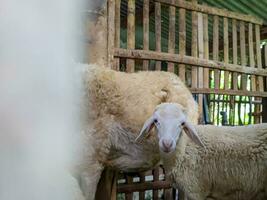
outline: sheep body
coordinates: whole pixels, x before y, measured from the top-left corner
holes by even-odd
[[[192,123],[196,124],[198,119],[198,107],[191,94],[184,84],[176,75],[166,72],[142,72],[129,74],[115,71],[95,65],[83,65],[84,83],[85,88],[84,101],[84,105],[83,109],[86,113],[83,118],[83,127],[82,136],[83,146],[81,163],[77,164],[75,172],[76,176],[82,177],[81,184],[84,192],[87,199],[93,199],[97,184],[104,167],[110,167],[118,170],[127,171],[138,171],[150,169],[160,162],[159,150],[157,144],[156,137],[153,136],[142,144],[135,143],[134,141],[147,117],[152,114],[156,106],[163,102],[174,102],[180,104],[187,113],[188,117]]]
[[[262,124],[239,127],[220,127],[208,125],[199,125],[195,126],[198,133],[206,148],[202,148],[188,141],[184,154],[180,154],[176,152],[168,156],[163,156],[164,167],[167,168],[168,174],[174,182],[174,186],[182,190],[193,200],[215,199],[218,200],[231,200],[236,199],[243,200],[267,199],[267,124]],[[175,158],[175,164],[173,161]]]

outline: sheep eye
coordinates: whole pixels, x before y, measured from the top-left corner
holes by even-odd
[[[181,126],[184,126],[185,124],[185,122],[183,122],[182,121]]]
[[[154,122],[156,125],[159,125],[159,123],[157,119],[155,119]]]

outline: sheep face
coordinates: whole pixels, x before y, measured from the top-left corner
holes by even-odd
[[[193,126],[187,121],[186,113],[185,112],[181,105],[172,103],[163,103],[156,107],[155,111],[149,119],[145,122],[143,127],[139,135],[136,139],[136,141],[140,141],[144,138],[148,136],[151,130],[151,129],[155,127],[157,135],[158,135],[160,151],[167,153],[171,153],[175,150],[177,142],[183,130],[195,143],[204,146]]]

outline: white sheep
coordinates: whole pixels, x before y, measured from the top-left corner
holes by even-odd
[[[192,126],[188,121],[185,113],[181,110],[179,105],[171,104],[163,104],[158,106],[154,113],[146,122],[136,140],[140,141],[145,137],[150,134],[149,130],[155,125],[157,134],[159,139],[159,146],[165,170],[173,182],[175,187],[184,192],[190,199],[195,200],[213,199],[220,200],[260,200],[267,199],[267,124],[254,125],[234,127],[221,127],[209,125],[198,125]],[[187,142],[183,141],[184,136],[182,129],[192,140]],[[185,146],[185,150],[181,152],[179,145]]]
[[[97,184],[104,167],[110,167],[122,171],[141,171],[150,169],[159,163],[160,159],[159,150],[157,147],[157,141],[155,136],[145,141],[145,145],[135,143],[135,139],[146,118],[152,114],[156,106],[164,102],[175,102],[188,113],[188,117],[192,124],[196,124],[198,120],[198,107],[191,94],[181,80],[174,74],[166,72],[141,72],[129,74],[123,72],[119,72],[95,65],[83,65],[84,81],[85,90],[83,111],[85,111],[82,134],[83,148],[81,161],[76,167],[74,171],[75,176],[80,177],[83,191],[87,199],[93,199],[95,194]]]

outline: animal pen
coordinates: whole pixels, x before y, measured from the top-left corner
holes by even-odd
[[[263,20],[256,17],[213,7],[198,3],[197,0],[188,1],[174,0],[108,0],[103,16],[107,23],[103,26],[107,32],[106,51],[104,56],[110,68],[131,73],[140,70],[163,70],[177,74],[186,84],[193,94],[198,103],[201,116],[200,123],[222,125],[241,125],[257,123],[267,121],[267,107],[266,103],[267,91],[266,83],[267,71],[267,45],[262,44],[261,35]],[[137,196],[141,199],[172,199],[177,195],[171,188],[170,183],[164,179],[164,172],[161,167],[148,172],[131,174],[118,174],[117,195],[113,195],[112,199],[133,199],[133,196]]]

